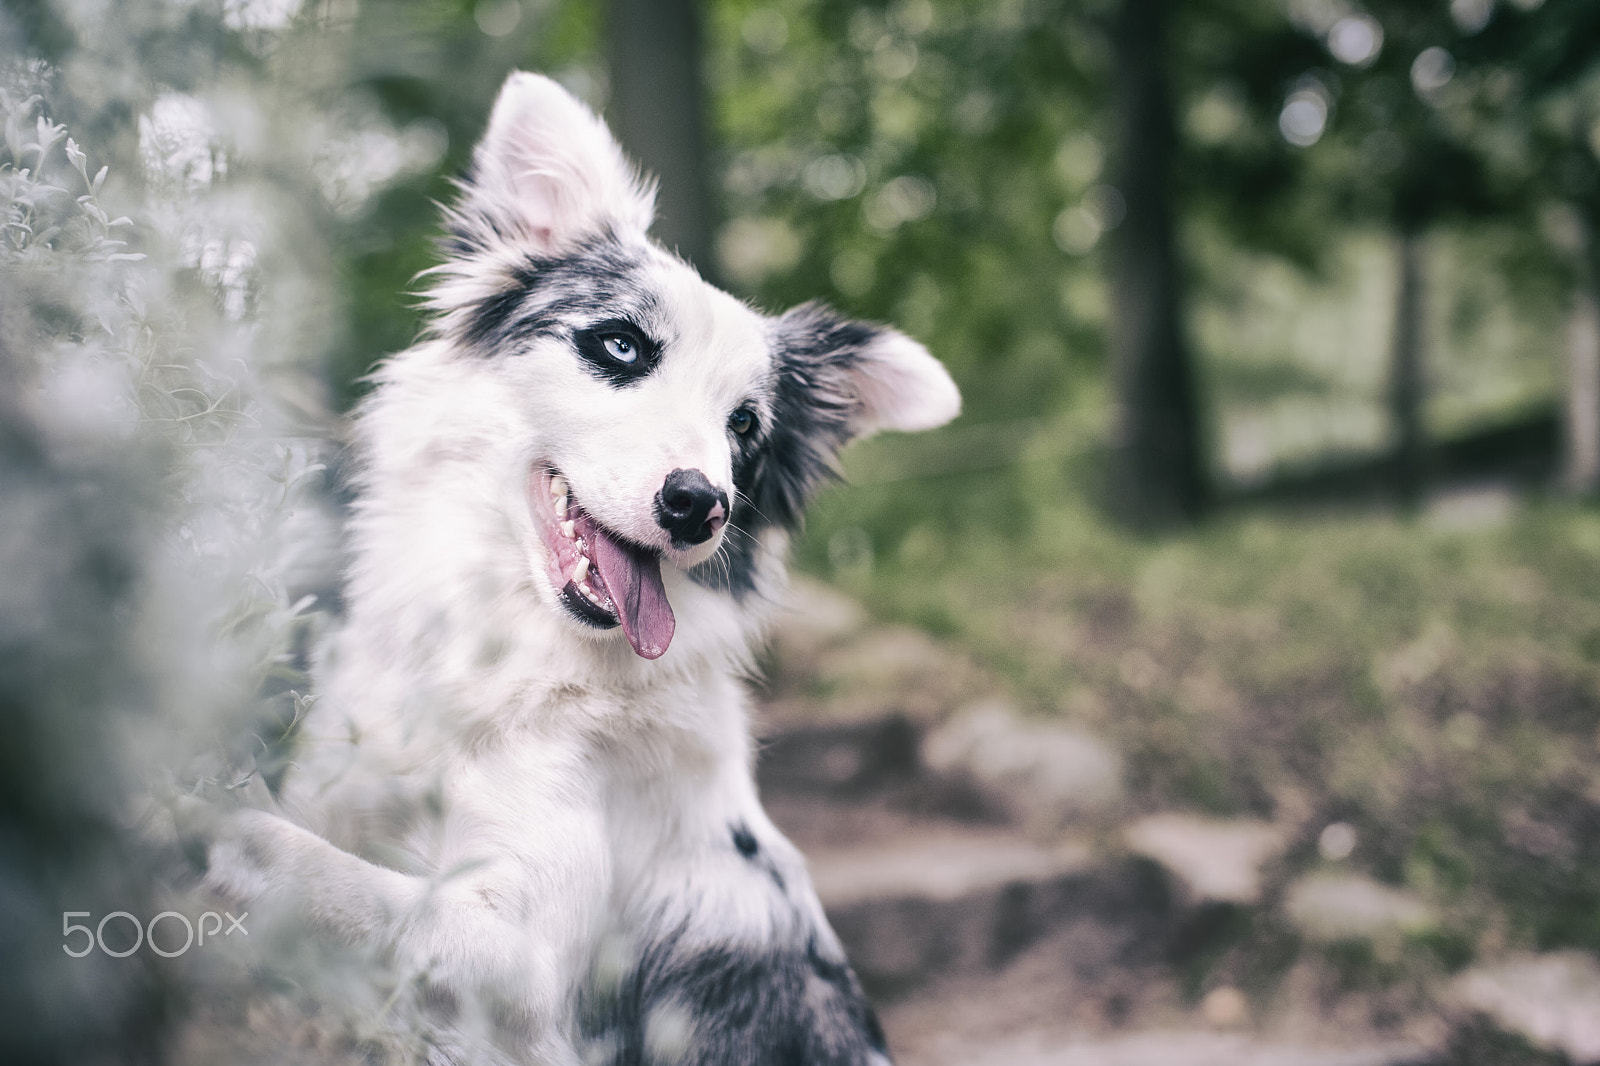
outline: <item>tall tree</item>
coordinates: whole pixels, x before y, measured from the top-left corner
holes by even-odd
[[[1564,409],[1564,435],[1563,480],[1568,490],[1579,495],[1591,495],[1600,490],[1600,304],[1597,300],[1592,268],[1585,264],[1580,269],[1580,281],[1574,286],[1567,330],[1567,394]],[[1593,236],[1584,234],[1583,251],[1592,259]]]
[[[704,107],[700,14],[696,0],[609,0],[606,34],[612,99],[609,118],[613,129],[631,156],[660,181],[655,235],[709,276],[714,270],[711,245],[716,210],[707,171],[708,145]]]
[[[1124,0],[1113,33],[1117,69],[1118,145],[1116,184],[1125,200],[1126,214],[1115,243],[1113,272],[1114,304],[1111,343],[1118,403],[1114,503],[1124,518],[1143,525],[1195,519],[1204,510],[1207,494],[1195,376],[1184,327],[1182,278],[1174,231],[1173,163],[1177,137],[1165,54],[1169,0]]]
[[[1394,488],[1401,505],[1410,509],[1420,503],[1424,489],[1426,436],[1423,415],[1424,382],[1423,295],[1423,241],[1419,232],[1407,228],[1396,235],[1397,261],[1397,283],[1389,390],[1390,415],[1394,433]]]
[[[1556,140],[1541,172],[1540,192],[1552,201],[1565,203],[1577,220],[1559,238],[1569,254],[1572,282],[1567,339],[1564,480],[1569,490],[1586,496],[1600,491],[1600,154],[1594,133],[1600,126],[1600,6],[1589,0],[1550,0],[1541,4],[1517,4],[1528,11],[1518,14],[1500,13],[1481,43],[1482,58],[1517,70],[1519,92],[1513,101],[1536,126],[1539,116],[1558,116],[1547,131]]]

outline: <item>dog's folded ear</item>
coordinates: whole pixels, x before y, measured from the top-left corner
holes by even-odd
[[[655,189],[629,162],[603,122],[558,83],[540,75],[515,71],[506,81],[494,105],[486,133],[475,150],[471,175],[463,182],[464,198],[457,209],[458,221],[480,232],[470,236],[508,238],[527,243],[536,254],[550,254],[603,232],[645,234],[653,219]]]
[[[808,384],[809,400],[833,406],[844,418],[841,444],[882,430],[913,431],[932,429],[947,423],[960,412],[960,393],[944,366],[920,344],[892,327],[846,320],[823,305],[813,302],[795,308],[777,320],[775,335],[776,355],[782,368]]]
[[[852,432],[858,437],[884,430],[909,432],[933,429],[948,423],[960,413],[961,394],[945,367],[916,341],[892,328],[877,327],[868,343],[859,352],[850,370],[856,397]]]
[[[819,303],[807,303],[773,321],[772,341],[778,376],[774,424],[750,497],[768,520],[794,525],[814,489],[830,476],[838,450],[851,441],[882,430],[915,431],[936,428],[960,413],[960,393],[947,371],[923,346],[893,328],[845,319]]]

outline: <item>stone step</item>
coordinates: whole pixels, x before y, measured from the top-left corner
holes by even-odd
[[[833,800],[857,800],[875,795],[890,795],[930,813],[1005,821],[1041,836],[1089,826],[1105,828],[1123,816],[1122,759],[1109,745],[1068,723],[1030,719],[999,700],[974,703],[939,724],[901,711],[885,710],[859,717],[821,721],[779,717],[765,719],[756,776],[764,796],[810,796]]]
[[[853,844],[813,847],[807,853],[817,891],[864,984],[878,997],[902,997],[936,979],[963,973],[982,974],[1001,966],[1046,935],[1067,926],[1090,924],[1099,938],[1164,946],[1168,901],[1164,885],[1147,865],[1104,862],[1083,842],[1035,843],[1001,828],[920,819],[888,840],[867,837]]]
[[[933,1040],[911,1054],[897,1056],[898,1066],[1409,1066],[1427,1061],[1432,1052],[1427,1047],[1405,1042],[1384,1042],[1356,1045],[1327,1045],[1241,1033],[1222,1033],[1203,1030],[1160,1030],[1097,1036],[1043,1033],[1024,1033],[978,1044],[954,1040],[943,1043]]]
[[[922,773],[919,749],[922,731],[906,716],[892,712],[858,721],[820,724],[791,724],[785,727],[769,726],[760,741],[757,778],[763,794],[816,794],[833,797],[858,796],[888,787],[902,786]]]

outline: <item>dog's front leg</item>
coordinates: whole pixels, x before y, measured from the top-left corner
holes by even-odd
[[[232,899],[274,907],[293,905],[315,926],[351,946],[371,946],[391,941],[399,923],[423,901],[426,886],[416,878],[360,859],[279,816],[259,810],[241,810],[228,816],[207,851],[206,886]]]
[[[390,951],[403,971],[472,1004],[501,1031],[496,1042],[521,1044],[526,1061],[571,1066],[582,1062],[574,1046],[571,996],[574,970],[582,953],[571,929],[553,929],[529,911],[537,902],[527,899],[525,864],[505,861],[464,862],[434,878],[408,874],[371,863],[276,815],[249,809],[232,815],[209,849],[206,882],[211,889],[244,903],[292,913],[344,943]]]

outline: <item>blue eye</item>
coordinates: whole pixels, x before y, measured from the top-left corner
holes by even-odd
[[[618,361],[629,365],[637,360],[637,350],[631,341],[623,335],[611,334],[601,338],[606,353]]]
[[[649,373],[659,361],[661,352],[657,342],[635,324],[625,319],[609,319],[577,331],[573,335],[574,346],[591,371],[614,387],[624,387],[640,380]]]
[[[756,421],[754,413],[747,408],[741,407],[733,412],[730,416],[728,424],[730,429],[738,435],[746,435],[754,428]]]

